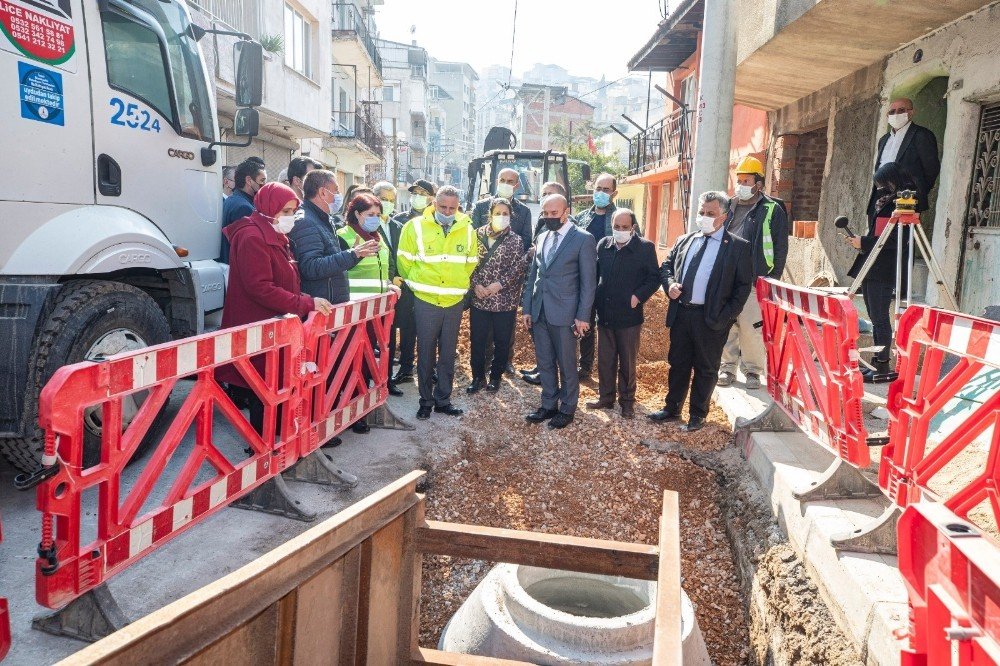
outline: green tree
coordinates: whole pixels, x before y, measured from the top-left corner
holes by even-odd
[[[603,172],[607,172],[620,179],[627,173],[627,167],[620,162],[616,156],[608,156],[599,152],[593,153],[589,150],[588,140],[592,137],[595,143],[610,131],[589,121],[579,122],[572,123],[572,131],[567,123],[556,123],[550,131],[551,140],[550,144],[553,149],[565,151],[569,160],[576,160],[589,164],[592,178]],[[588,190],[581,165],[570,162],[569,173],[571,193],[574,196],[586,195]]]

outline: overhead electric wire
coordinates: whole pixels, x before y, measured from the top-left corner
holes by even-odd
[[[510,63],[508,74],[507,88],[509,89],[511,84],[512,78],[513,65],[515,50],[517,23],[518,0],[514,0],[514,11],[512,31],[512,37]]]

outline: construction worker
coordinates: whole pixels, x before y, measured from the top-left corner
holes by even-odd
[[[390,354],[395,359],[396,338],[398,330],[399,360],[399,368],[391,378],[390,385],[398,390],[399,384],[413,381],[416,350],[416,331],[413,313],[414,295],[399,275],[398,266],[398,235],[406,223],[412,219],[422,217],[424,212],[430,205],[436,193],[436,186],[428,180],[418,179],[409,187],[411,211],[398,213],[392,220],[398,227],[396,243],[392,244],[394,270],[391,276],[393,283],[400,287],[402,291],[396,309],[390,346]]]
[[[727,232],[749,241],[755,280],[760,277],[781,278],[788,251],[789,224],[783,203],[764,194],[763,190],[765,178],[763,164],[754,156],[746,156],[738,164],[736,170],[736,192],[730,204],[725,224]],[[752,292],[730,332],[723,353],[718,382],[718,386],[729,386],[735,381],[737,368],[741,364],[746,379],[745,385],[750,391],[761,387],[760,377],[766,371],[766,358],[761,329],[754,327],[763,318],[756,295]]]
[[[459,191],[450,185],[438,189],[434,204],[426,208],[422,217],[412,219],[404,227],[400,238],[397,256],[397,267],[399,275],[414,294],[414,315],[417,331],[418,357],[418,382],[421,403],[416,418],[423,420],[429,419],[432,411],[458,417],[464,411],[451,403],[459,330],[465,306],[465,297],[470,288],[470,278],[478,263],[478,241],[470,218],[459,210]],[[436,383],[431,379],[436,373]]]

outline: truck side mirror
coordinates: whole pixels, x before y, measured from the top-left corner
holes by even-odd
[[[257,109],[249,108],[239,108],[235,114],[234,123],[234,135],[244,137],[256,137],[259,133],[259,113]]]
[[[261,44],[251,41],[238,41],[234,46],[234,58],[236,62],[235,101],[237,107],[256,107],[262,105],[263,73],[263,50]]]

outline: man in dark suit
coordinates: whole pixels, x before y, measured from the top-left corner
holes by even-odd
[[[542,216],[547,230],[539,236],[526,285],[522,302],[524,323],[532,332],[542,386],[541,406],[525,418],[533,424],[549,420],[549,428],[562,429],[573,421],[579,398],[579,379],[577,371],[577,338],[587,332],[596,291],[597,275],[596,242],[590,234],[576,226],[570,219],[568,201],[562,195],[551,195],[542,201]]]
[[[661,267],[661,283],[670,300],[666,321],[670,333],[668,389],[664,409],[649,415],[650,419],[660,422],[680,420],[682,405],[690,389],[690,417],[685,429],[692,432],[703,427],[717,379],[723,350],[730,330],[750,294],[754,277],[751,248],[748,242],[726,230],[724,225],[730,201],[726,193],[709,191],[699,198],[698,231],[680,237]]]
[[[499,173],[495,196],[511,201],[511,215],[510,230],[521,237],[525,248],[531,247],[532,241],[532,218],[530,209],[516,198],[516,192],[520,185],[520,180],[518,172],[511,168],[504,168]],[[489,214],[492,197],[476,203],[471,216],[474,226],[477,230],[489,223]]]
[[[887,163],[894,162],[914,179],[917,190],[917,213],[928,210],[928,197],[938,178],[940,170],[937,139],[931,130],[913,123],[914,108],[911,99],[900,98],[891,101],[888,113],[888,122],[891,130],[880,138],[878,144],[878,155],[875,170]],[[878,195],[873,185],[869,203],[869,214]]]

